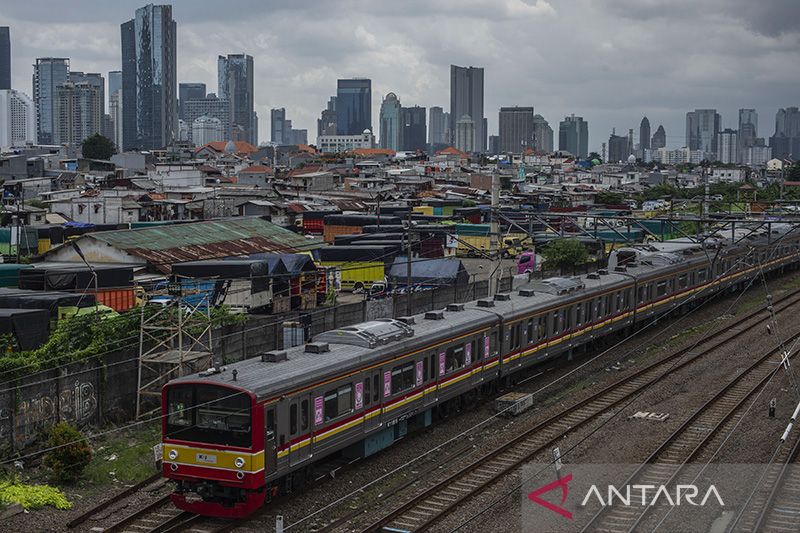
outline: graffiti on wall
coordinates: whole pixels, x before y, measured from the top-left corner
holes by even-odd
[[[13,415],[15,431],[12,438],[17,447],[26,445],[35,439],[40,431],[48,429],[51,425],[60,421],[67,421],[78,425],[90,421],[96,416],[98,408],[98,401],[95,386],[92,382],[84,381],[75,381],[58,391],[38,391],[30,397],[25,397],[24,393],[25,389],[18,389],[18,393],[21,397],[13,411]],[[0,436],[7,440],[10,424],[3,423],[10,418],[12,411],[7,407],[1,407],[0,414]]]

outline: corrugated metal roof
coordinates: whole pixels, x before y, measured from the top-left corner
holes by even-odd
[[[315,243],[298,234],[256,217],[243,217],[236,219],[200,222],[126,230],[118,230],[88,234],[93,238],[144,259],[163,271],[169,271],[172,263],[216,258],[264,252],[287,253],[312,249]]]

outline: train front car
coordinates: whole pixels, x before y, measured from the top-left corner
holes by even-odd
[[[265,498],[265,477],[263,417],[257,415],[263,411],[249,391],[230,385],[184,378],[172,381],[165,386],[162,393],[163,474],[177,484],[171,498],[176,507],[189,512],[210,516],[233,518],[244,517],[263,505]]]

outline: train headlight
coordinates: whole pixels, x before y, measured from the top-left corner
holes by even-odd
[[[177,450],[173,449],[169,451],[168,456],[170,460],[176,460],[178,456],[178,454]]]
[[[234,464],[236,468],[241,468],[245,465],[245,461],[243,458],[239,457],[238,457],[234,459]]]

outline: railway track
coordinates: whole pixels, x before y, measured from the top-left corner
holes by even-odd
[[[780,358],[783,348],[779,346],[768,351],[730,382],[695,412],[647,458],[625,482],[622,486],[645,485],[670,487],[677,480],[687,464],[695,458],[714,438],[726,434],[740,414],[742,407],[781,369]],[[605,507],[593,516],[582,531],[600,531],[612,533],[629,533],[641,527],[644,520],[664,507],[658,505],[634,506],[620,506]]]
[[[110,526],[104,529],[104,533],[161,533],[172,530],[173,527],[193,516],[174,507],[171,502],[169,495],[165,495],[142,508],[124,517]]]
[[[733,531],[752,532],[773,532],[800,531],[800,433],[794,428],[794,444],[782,446],[773,462],[768,467],[760,486],[747,510],[738,523],[734,525]]]
[[[138,492],[162,479],[162,474],[158,472],[105,500],[99,504],[83,513],[66,524],[68,528],[74,528],[116,503]]]
[[[753,311],[710,334],[698,344],[677,351],[621,379],[518,435],[508,442],[428,487],[405,503],[364,527],[362,531],[379,531],[385,527],[413,531],[424,530],[466,501],[530,460],[534,456],[546,450],[554,443],[578,428],[594,420],[646,388],[711,353],[722,346],[736,340],[751,328],[770,316],[769,310],[765,307]],[[773,305],[776,315],[800,302],[800,289],[785,295]]]

